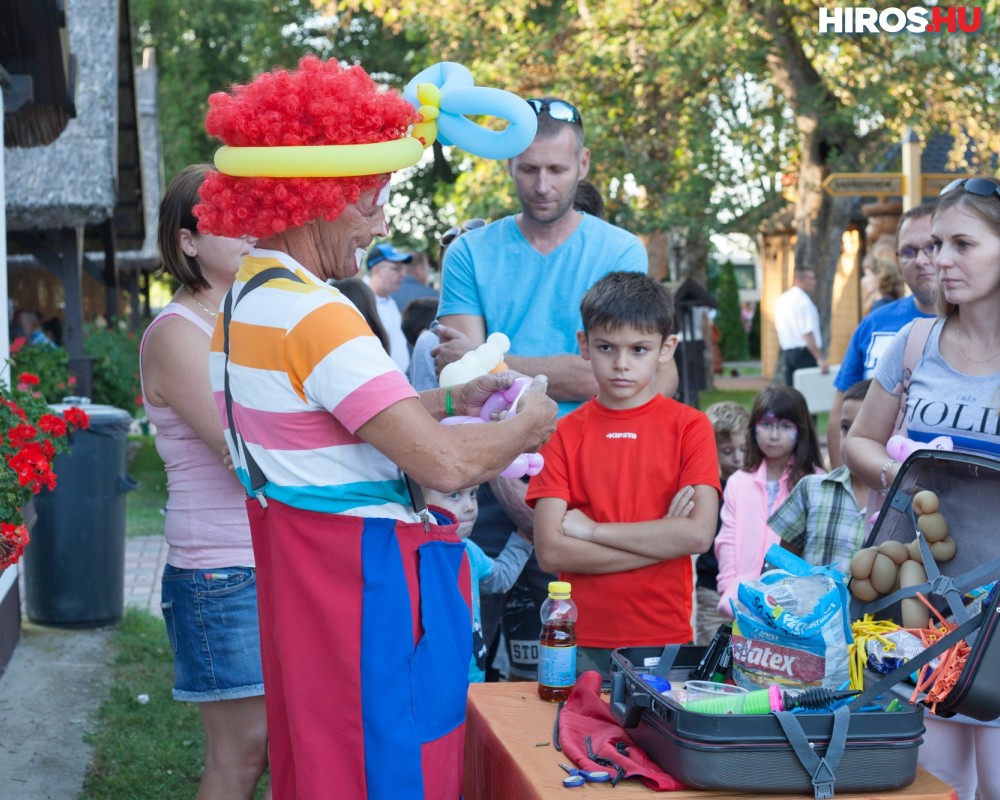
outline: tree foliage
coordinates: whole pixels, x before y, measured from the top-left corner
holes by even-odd
[[[815,0],[673,0],[667,4],[630,0],[459,0],[338,0],[315,9],[304,0],[223,0],[209,5],[176,0],[132,0],[139,43],[157,45],[162,78],[161,105],[168,172],[213,150],[199,133],[207,94],[273,65],[293,63],[305,49],[363,64],[380,80],[398,89],[423,67],[443,59],[468,65],[480,85],[499,86],[526,97],[548,94],[566,97],[582,110],[592,158],[591,178],[605,195],[611,220],[639,233],[670,230],[682,233],[687,248],[681,278],[693,273],[704,282],[710,233],[737,231],[755,236],[761,224],[785,205],[780,176],[793,174],[797,261],[810,263],[820,276],[819,303],[826,328],[841,235],[852,214],[852,198],[834,198],[822,192],[822,181],[833,171],[900,170],[899,161],[886,156],[911,126],[927,138],[936,131],[955,136],[951,167],[971,171],[991,170],[990,154],[1000,152],[995,106],[1000,92],[1000,68],[995,54],[1000,0],[982,3],[983,30],[976,34],[820,35]],[[436,157],[401,177],[394,200],[404,241],[427,240],[462,218],[508,214],[516,205],[504,165],[438,149]],[[881,10],[894,4],[881,0],[868,4]]]
[[[718,304],[716,321],[720,332],[720,347],[723,359],[729,361],[744,361],[749,357],[748,337],[742,321],[740,301],[734,265],[728,260],[722,267],[715,293]]]

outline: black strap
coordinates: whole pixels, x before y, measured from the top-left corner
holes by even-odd
[[[833,712],[832,730],[826,752],[822,757],[817,755],[803,729],[796,714],[784,711],[774,713],[798,759],[811,777],[815,800],[827,800],[834,797],[835,772],[845,750],[850,716],[849,707],[841,706]]]
[[[226,295],[223,307],[223,327],[224,337],[223,350],[225,355],[224,388],[228,427],[232,441],[239,450],[243,461],[247,468],[251,487],[251,494],[263,500],[263,488],[267,482],[267,478],[238,435],[234,421],[232,397],[229,378],[230,326],[233,310],[251,291],[273,279],[281,277],[300,283],[306,282],[286,267],[274,267],[263,270],[252,277],[245,283],[239,295],[234,301],[232,288]]]
[[[918,655],[910,659],[891,673],[873,684],[852,700],[848,707],[854,710],[860,709],[921,668],[960,640],[965,639],[982,625],[985,613],[989,613],[989,607],[984,605],[984,609],[980,614],[970,618],[942,637]]]
[[[223,306],[223,328],[224,335],[223,350],[225,354],[224,387],[227,420],[232,441],[238,447],[249,476],[251,493],[266,505],[266,501],[263,489],[267,482],[265,474],[237,433],[233,412],[233,402],[229,378],[230,326],[233,310],[250,292],[273,279],[284,278],[299,283],[306,283],[298,275],[284,267],[272,267],[257,273],[245,283],[239,295],[234,301],[232,288],[226,295]],[[417,484],[404,472],[403,476],[409,493],[414,510],[423,520],[426,528],[430,523],[430,517],[421,487]]]
[[[669,644],[664,647],[659,660],[652,674],[657,677],[667,679],[679,653],[681,648],[681,644]]]
[[[925,536],[918,532],[916,516],[912,507],[912,497],[902,492],[897,492],[890,501],[891,507],[907,515],[913,524],[927,577],[927,581],[918,585],[907,586],[869,603],[864,604],[861,610],[865,613],[874,613],[884,609],[903,599],[915,597],[918,592],[934,594],[945,598],[956,622],[964,622],[969,616],[963,601],[964,592],[981,584],[982,580],[1000,568],[1000,558],[995,558],[975,568],[956,577],[952,577],[942,574]]]

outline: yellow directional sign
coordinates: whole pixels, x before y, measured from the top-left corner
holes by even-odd
[[[905,176],[901,173],[832,173],[823,181],[823,189],[829,194],[835,196],[874,196],[901,195],[905,191],[906,183]]]
[[[971,174],[941,173],[927,173],[922,175],[921,180],[921,192],[923,197],[935,197],[939,195],[943,189],[953,181],[976,177],[975,175]]]

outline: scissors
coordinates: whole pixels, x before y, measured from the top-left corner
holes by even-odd
[[[582,786],[586,783],[603,783],[610,782],[612,778],[611,774],[606,771],[591,771],[578,769],[563,763],[558,765],[570,775],[563,780],[563,786],[567,788],[573,788]]]

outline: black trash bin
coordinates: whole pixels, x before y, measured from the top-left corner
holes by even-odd
[[[95,627],[119,621],[123,611],[125,530],[125,494],[137,485],[126,471],[127,434],[132,417],[125,411],[111,406],[76,403],[90,415],[89,428],[72,433],[70,449],[58,455],[54,462],[57,484],[53,491],[44,490],[34,498],[37,520],[23,560],[26,595],[25,600],[27,617],[34,623],[58,627]],[[71,404],[52,405],[53,412],[61,416]]]

